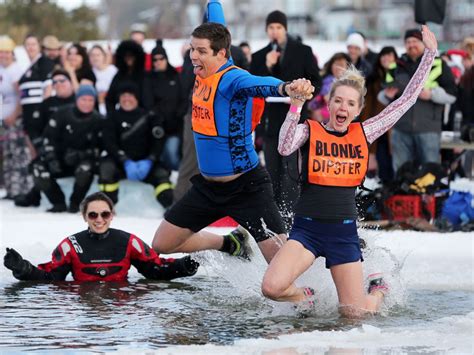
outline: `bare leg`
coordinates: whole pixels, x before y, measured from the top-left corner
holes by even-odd
[[[342,315],[349,318],[360,318],[378,311],[385,295],[379,291],[375,291],[368,295],[363,288],[363,280],[362,263],[358,261],[339,265],[331,267],[331,274],[337,290],[340,306],[339,310]]]
[[[302,244],[294,240],[290,240],[284,244],[272,260],[264,276],[262,287],[262,292],[264,296],[277,301],[288,301],[297,302],[306,299],[302,288],[298,288],[294,285],[294,281],[305,271],[311,266],[315,259],[313,254],[304,248]]]
[[[204,231],[196,233],[186,228],[182,228],[172,224],[165,220],[162,221],[155,234],[152,244],[153,249],[159,253],[163,253],[165,254],[177,252],[186,252],[186,253],[209,249],[218,250],[223,246],[223,236]]]
[[[280,249],[287,239],[287,235],[285,234],[281,234],[270,238],[258,243],[259,248],[268,264],[270,262]]]

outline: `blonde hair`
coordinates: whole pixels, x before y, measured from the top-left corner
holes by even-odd
[[[360,95],[359,100],[359,105],[361,109],[364,105],[365,100],[364,99],[367,91],[365,87],[365,79],[361,72],[351,63],[345,71],[340,78],[334,80],[331,87],[329,97],[329,101],[334,96],[335,90],[339,87],[343,86],[347,86],[352,88],[356,90]]]
[[[469,53],[470,57],[474,56],[474,37],[465,37],[463,41],[461,47],[463,49]]]

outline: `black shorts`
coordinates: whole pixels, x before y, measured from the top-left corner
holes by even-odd
[[[191,177],[192,187],[184,196],[165,213],[165,220],[175,225],[197,232],[223,217],[229,216],[250,232],[257,242],[267,239],[274,233],[279,234],[286,233],[282,218],[274,200],[270,177],[265,168],[258,166],[230,182],[213,182],[206,180],[201,174]]]

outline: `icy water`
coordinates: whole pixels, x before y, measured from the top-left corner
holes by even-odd
[[[254,243],[252,262],[244,262],[213,251],[194,255],[202,263],[197,275],[167,283],[144,280],[132,267],[128,283],[27,283],[15,281],[10,271],[0,265],[0,354],[41,353],[92,353],[210,355],[218,354],[275,355],[322,354],[328,355],[417,354],[474,354],[474,233],[425,233],[405,231],[359,231],[370,247],[364,253],[364,273],[383,272],[392,289],[380,315],[359,321],[349,321],[340,318],[337,311],[337,295],[329,273],[324,266],[324,260],[318,260],[313,267],[298,280],[298,285],[308,285],[316,290],[317,303],[315,312],[309,318],[299,318],[291,306],[265,300],[260,293],[260,284],[267,266]],[[0,201],[0,259],[6,247],[13,247],[34,264],[50,261],[51,252],[64,237],[85,228],[79,215],[53,215],[43,212],[49,205],[43,205],[38,209],[19,209],[4,201]],[[112,227],[131,231],[149,243],[160,221],[162,211],[158,211],[151,191],[142,187],[120,204]],[[226,234],[230,229],[209,229],[220,234]],[[139,187],[125,184],[123,190]]]
[[[66,350],[112,351],[139,344],[140,349],[157,349],[173,345],[208,344],[231,344],[242,338],[272,338],[285,334],[319,331],[344,331],[360,326],[361,322],[340,319],[335,311],[303,319],[295,317],[293,312],[281,315],[275,315],[275,304],[253,296],[245,298],[228,293],[232,288],[227,281],[216,277],[199,276],[178,282],[158,282],[139,280],[127,283],[86,283],[80,284],[71,282],[48,284],[17,282],[6,285],[1,292],[1,306],[2,322],[0,328],[0,345],[3,351],[37,351]],[[409,290],[406,305],[389,310],[387,315],[370,318],[363,321],[364,326],[371,325],[381,328],[423,326],[444,317],[463,316],[473,311],[474,297],[472,293],[464,291]],[[410,349],[425,352],[424,348]]]

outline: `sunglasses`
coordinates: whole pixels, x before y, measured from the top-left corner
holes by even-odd
[[[162,61],[167,59],[164,57],[153,57],[153,62]]]
[[[56,79],[58,80],[54,80],[52,81],[53,85],[60,83],[63,83],[67,81],[67,79]]]
[[[92,220],[94,220],[98,218],[99,216],[100,215],[102,219],[106,220],[110,218],[112,216],[112,212],[110,211],[103,211],[99,213],[98,212],[90,211],[92,212],[88,212],[87,217]]]

